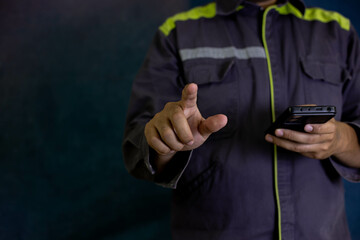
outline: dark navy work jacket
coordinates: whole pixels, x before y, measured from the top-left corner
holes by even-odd
[[[299,0],[281,1],[265,10],[254,4],[240,0],[219,0],[204,6],[195,8],[167,19],[157,32],[143,66],[133,84],[123,147],[125,163],[129,172],[136,177],[146,179],[173,189],[172,212],[172,227],[173,239],[199,240],[236,239],[267,240],[271,239],[302,240],[345,240],[350,239],[345,213],[342,177],[350,181],[360,181],[360,170],[346,167],[333,158],[322,160],[310,159],[299,154],[275,147],[264,140],[264,132],[282,111],[291,105],[313,104],[337,106],[336,120],[349,123],[359,134],[360,120],[360,53],[358,36],[348,19],[337,13],[317,8],[308,8]],[[144,125],[169,102],[180,100],[182,90],[187,83],[196,83],[198,87],[198,107],[204,118],[219,113],[227,115],[228,123],[226,127],[213,135],[200,147],[190,152],[178,152],[161,176],[155,172],[149,162],[151,153],[144,137]]]

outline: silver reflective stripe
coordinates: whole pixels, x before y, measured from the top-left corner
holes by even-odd
[[[249,47],[241,49],[238,49],[234,47],[219,48],[205,47],[189,49],[184,49],[180,50],[180,55],[183,61],[194,59],[203,58],[211,58],[216,59],[235,58],[244,60],[252,58],[262,58],[266,59],[265,51],[263,47]]]

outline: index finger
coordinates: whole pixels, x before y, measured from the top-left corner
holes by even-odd
[[[192,83],[185,86],[182,92],[182,97],[180,102],[182,107],[185,109],[186,108],[191,108],[196,106],[197,98],[197,94],[198,88],[196,84]]]

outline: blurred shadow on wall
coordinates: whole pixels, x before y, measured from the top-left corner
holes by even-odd
[[[121,141],[131,82],[140,66],[156,28],[169,16],[188,7],[187,1],[171,0],[154,0],[150,1],[130,0],[77,1],[34,0],[30,1],[0,1],[0,239],[169,239],[169,229],[161,229],[169,224],[169,192],[152,184],[136,180],[129,176],[124,168],[121,153]]]

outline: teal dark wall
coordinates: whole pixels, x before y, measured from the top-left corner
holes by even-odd
[[[154,0],[150,1],[132,0],[61,0],[40,0],[24,1],[0,1],[0,239],[10,240],[25,239],[38,240],[77,239],[125,240],[150,239],[169,239],[170,203],[170,191],[146,182],[137,180],[128,175],[122,162],[121,143],[126,112],[132,80],[141,64],[155,30],[167,16],[208,1]],[[360,202],[360,185],[346,183],[346,193],[349,221],[355,240],[360,239],[360,209],[357,203]],[[348,0],[328,1],[310,1],[315,4],[339,11],[350,17],[356,27],[360,28],[360,18],[357,14],[358,2]]]
[[[188,2],[173,0],[132,1],[106,0],[99,1],[91,0],[43,0],[15,1],[0,1],[0,240],[28,239],[35,240],[52,239],[169,239],[169,191],[146,182],[135,180],[127,174],[122,161],[121,144],[126,111],[132,81],[143,59],[156,28],[168,15],[188,8]]]

